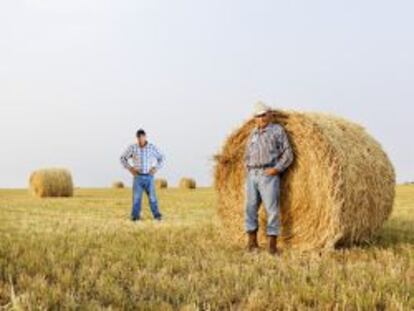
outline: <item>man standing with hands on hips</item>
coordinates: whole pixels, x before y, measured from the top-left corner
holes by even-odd
[[[120,159],[122,166],[132,174],[134,179],[133,184],[133,204],[131,216],[131,221],[136,221],[140,220],[141,206],[143,192],[145,191],[148,196],[151,210],[154,218],[159,221],[162,219],[162,215],[159,210],[158,202],[156,194],[156,190],[154,178],[155,173],[161,168],[164,162],[164,156],[154,144],[147,142],[146,134],[143,129],[139,129],[136,134],[137,139],[137,143],[131,144],[121,156]],[[132,158],[132,166],[128,161]]]
[[[271,123],[271,108],[261,102],[257,102],[255,107],[255,111],[254,115],[256,123],[256,127],[249,136],[246,147],[245,158],[245,163],[247,170],[246,190],[247,198],[245,210],[245,226],[248,237],[248,243],[247,247],[249,251],[258,249],[257,235],[258,225],[258,209],[262,202],[267,214],[267,222],[268,250],[271,255],[279,253],[277,246],[277,239],[280,234],[280,173],[284,171],[292,162],[294,158],[293,152],[287,135],[283,127],[279,124]]]

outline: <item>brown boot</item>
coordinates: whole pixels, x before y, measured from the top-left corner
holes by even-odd
[[[279,255],[280,253],[277,247],[277,236],[269,236],[268,239],[269,243],[269,247],[268,248],[269,254],[274,255]]]
[[[250,231],[252,232],[247,232],[248,236],[248,239],[247,250],[250,252],[257,250],[259,248],[257,240],[257,231]]]

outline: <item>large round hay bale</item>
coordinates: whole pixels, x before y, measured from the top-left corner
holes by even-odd
[[[117,189],[121,189],[125,188],[125,186],[123,182],[121,181],[114,181],[112,184],[112,188]]]
[[[164,189],[168,188],[168,181],[165,179],[160,178],[155,180],[155,184],[157,189]]]
[[[30,177],[29,181],[31,190],[36,196],[41,197],[69,197],[73,196],[74,189],[73,182],[71,174],[68,170],[64,169],[42,169],[33,172]]]
[[[391,213],[395,194],[395,174],[393,166],[378,142],[367,133],[363,127],[339,117],[317,113],[305,113],[289,111],[272,111],[272,122],[283,125],[290,139],[295,155],[294,163],[282,174],[281,191],[281,231],[280,240],[282,248],[313,249],[330,248],[367,240],[379,229]],[[221,152],[216,158],[215,179],[215,187],[219,195],[219,204],[218,211],[224,223],[226,236],[240,242],[244,241],[245,170],[243,157],[248,136],[255,126],[254,120],[250,120],[229,136]],[[265,238],[265,219],[264,208],[260,208],[260,240]]]
[[[179,187],[179,188],[184,189],[196,189],[196,181],[194,179],[190,178],[183,178],[180,180]]]

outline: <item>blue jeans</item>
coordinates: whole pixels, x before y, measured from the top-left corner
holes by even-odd
[[[247,232],[257,231],[258,227],[258,211],[262,202],[267,214],[267,236],[278,236],[280,233],[280,175],[270,176],[265,175],[264,170],[253,169],[255,170],[249,170],[247,174],[246,189],[247,199],[245,211],[245,228]]]
[[[131,217],[136,219],[140,218],[142,199],[143,193],[145,191],[149,199],[150,207],[154,218],[159,219],[163,216],[159,213],[158,202],[156,195],[154,176],[150,175],[138,175],[134,177],[133,186],[133,205]]]

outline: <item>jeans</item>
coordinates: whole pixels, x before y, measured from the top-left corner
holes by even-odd
[[[150,206],[152,214],[155,219],[161,219],[162,215],[159,211],[158,205],[158,201],[156,195],[154,176],[150,175],[138,175],[134,177],[133,186],[133,206],[131,216],[134,219],[139,219],[140,217],[142,200],[143,192],[145,191],[149,199]]]
[[[247,174],[246,189],[247,199],[245,211],[245,228],[247,232],[257,231],[258,227],[258,211],[262,202],[267,214],[267,236],[278,236],[280,233],[280,175],[272,176],[266,176],[263,169],[252,169]]]

